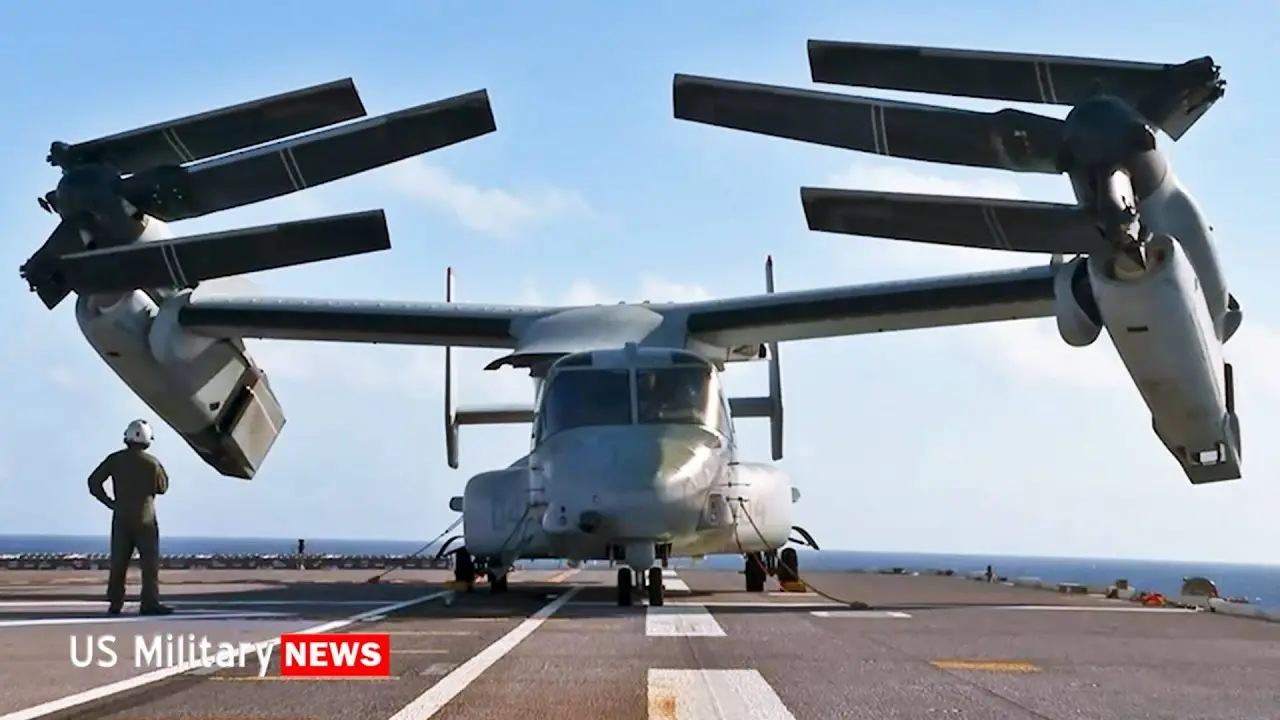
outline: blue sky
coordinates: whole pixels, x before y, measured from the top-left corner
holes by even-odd
[[[180,234],[380,207],[386,209],[395,247],[387,253],[255,275],[201,291],[355,298],[439,299],[446,265],[456,267],[461,300],[576,303],[610,299],[682,299],[758,292],[765,255],[774,254],[780,290],[1040,263],[1044,258],[921,247],[808,232],[798,200],[801,184],[1069,200],[1067,181],[882,159],[675,121],[671,116],[670,77],[679,72],[809,87],[805,42],[810,37],[1175,61],[1212,53],[1229,81],[1227,96],[1169,155],[1215,223],[1232,290],[1245,308],[1244,327],[1227,348],[1237,368],[1246,478],[1233,483],[1192,488],[1150,430],[1148,414],[1105,336],[1087,350],[1066,347],[1049,320],[796,343],[782,348],[788,469],[803,492],[798,518],[825,546],[858,549],[1271,561],[1280,542],[1280,449],[1271,437],[1280,426],[1280,296],[1271,271],[1280,261],[1271,214],[1276,196],[1274,37],[1280,11],[1270,3],[1227,3],[1205,18],[1190,1],[1157,7],[1112,3],[984,2],[980,11],[942,2],[900,2],[868,12],[840,2],[643,3],[381,3],[376,14],[360,4],[224,1],[215,4],[132,2],[97,11],[69,2],[0,4],[0,66],[20,69],[0,76],[0,147],[7,171],[0,179],[0,263],[14,272],[0,287],[0,313],[11,334],[0,347],[0,390],[10,403],[0,420],[0,532],[105,533],[108,517],[86,492],[85,477],[133,417],[149,415],[82,340],[68,302],[50,314],[27,290],[15,271],[55,225],[33,202],[57,181],[43,161],[49,141],[71,142],[350,75],[372,115],[487,87],[500,131],[481,139],[287,198],[172,226]],[[454,518],[446,505],[473,473],[508,463],[527,448],[526,428],[465,428],[460,471],[448,470],[443,458],[440,349],[258,342],[253,348],[287,409],[288,425],[257,479],[247,482],[217,476],[164,427],[155,448],[174,480],[159,515],[168,534],[429,539]],[[479,371],[489,353],[463,352],[463,400],[520,400],[529,389],[522,375]],[[747,420],[739,425],[754,459],[768,456],[767,427]],[[732,371],[730,390],[756,393],[766,384],[762,367]]]

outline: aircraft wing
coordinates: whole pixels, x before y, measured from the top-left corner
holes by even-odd
[[[809,229],[819,231],[965,247],[1054,254],[1086,254],[1106,248],[1105,243],[1088,212],[1076,205],[1030,201],[805,187],[800,192]]]
[[[273,339],[400,344],[509,349],[515,348],[522,327],[561,308],[518,307],[455,303],[429,303],[240,297],[189,298],[178,314],[179,324],[195,333],[216,337],[239,337]]]
[[[692,338],[721,348],[775,342],[1053,316],[1053,265],[1021,269],[758,295],[684,304],[687,331]]]

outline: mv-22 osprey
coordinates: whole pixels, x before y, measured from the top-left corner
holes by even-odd
[[[812,80],[840,85],[1071,106],[1065,120],[1009,109],[990,113],[692,76],[676,76],[676,117],[701,123],[888,156],[967,166],[1068,175],[1078,202],[1072,204],[802,187],[801,198],[811,230],[958,246],[1075,256],[1057,276],[1053,311],[1062,340],[1076,348],[1094,343],[1104,326],[1152,415],[1152,428],[1193,485],[1241,478],[1241,441],[1232,368],[1224,359],[1224,345],[1242,324],[1241,306],[1228,291],[1208,220],[1157,148],[1155,128],[1176,141],[1224,95],[1225,85],[1211,56],[1169,64],[924,47],[810,40],[808,50]]]
[[[175,239],[156,239],[152,219],[179,220],[287,194],[497,130],[485,91],[325,129],[365,114],[352,82],[345,80],[78,144],[55,143],[48,159],[64,171],[59,187],[40,202],[62,219],[47,242],[22,268],[23,276],[49,309],[76,292],[76,320],[89,343],[114,372],[212,467],[225,476],[254,478],[286,422],[268,378],[245,349],[244,338],[409,344],[444,346],[451,375],[453,346],[507,350],[487,368],[527,369],[538,383],[534,404],[512,408],[455,408],[452,381],[448,382],[446,429],[449,466],[458,467],[457,429],[464,424],[530,422],[531,452],[507,468],[472,477],[454,508],[463,512],[465,553],[493,571],[494,591],[506,589],[505,570],[518,558],[618,559],[618,603],[631,604],[635,587],[645,584],[652,603],[662,603],[660,559],[721,552],[747,556],[746,589],[761,592],[770,563],[787,575],[797,570],[793,551],[770,562],[791,537],[797,492],[780,469],[741,460],[733,429],[736,418],[768,417],[772,424],[772,458],[782,458],[782,405],[777,346],[783,341],[1054,316],[1057,266],[785,292],[763,294],[709,301],[557,307],[501,307],[455,303],[417,303],[250,297],[192,297],[200,281],[388,248],[390,239],[381,210]],[[727,363],[764,359],[771,363],[768,397],[726,399],[719,378]]]

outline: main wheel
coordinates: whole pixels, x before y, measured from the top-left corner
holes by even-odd
[[[632,574],[630,568],[619,568],[617,572],[617,602],[618,606],[628,606],[632,605]]]
[[[455,555],[455,565],[454,572],[456,581],[465,585],[466,591],[471,593],[474,589],[474,586],[476,574],[476,570],[473,556],[464,548],[457,551]]]
[[[763,560],[759,553],[751,553],[745,556],[745,567],[744,571],[745,579],[746,591],[756,593],[764,591],[767,575]]]
[[[648,601],[650,606],[662,606],[664,602],[663,570],[659,567],[653,567],[648,570]]]
[[[491,594],[502,594],[507,592],[508,588],[508,577],[506,573],[499,576],[495,571],[489,571],[487,576],[490,587]]]
[[[795,549],[789,547],[782,550],[779,557],[777,572],[777,576],[780,583],[787,582],[794,582],[799,580],[799,569],[798,556]]]

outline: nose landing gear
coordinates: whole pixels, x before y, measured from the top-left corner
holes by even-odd
[[[648,601],[650,606],[664,606],[664,596],[663,573],[662,568],[658,567],[651,567],[648,571]]]
[[[617,604],[621,607],[632,606],[632,571],[628,568],[624,567],[617,570]]]
[[[487,571],[487,579],[489,583],[491,594],[505,594],[508,590],[508,574],[504,572],[500,574],[493,570]]]
[[[618,568],[617,573],[617,605],[621,607],[633,606],[634,600],[634,594],[636,590],[642,590],[646,592],[648,604],[652,606],[663,606],[665,601],[665,590],[663,582],[662,567],[652,567],[643,573],[635,573],[629,568]],[[640,580],[638,587],[633,584],[633,580]]]

